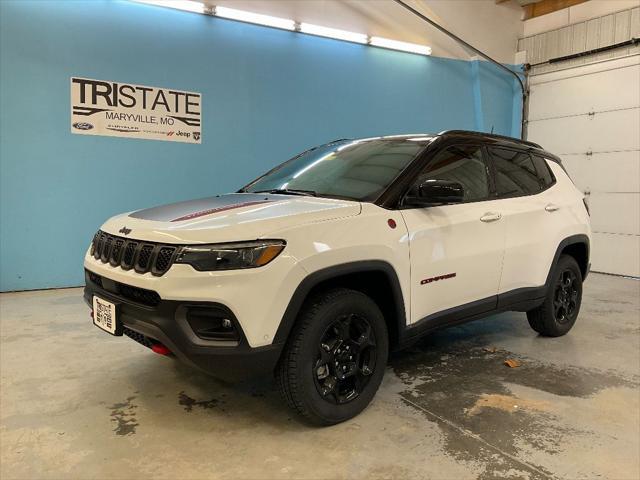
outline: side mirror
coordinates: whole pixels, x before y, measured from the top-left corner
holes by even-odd
[[[405,205],[418,206],[423,206],[421,207],[458,203],[464,202],[464,188],[460,183],[446,180],[438,180],[434,179],[425,181],[416,188],[412,189],[405,198]]]

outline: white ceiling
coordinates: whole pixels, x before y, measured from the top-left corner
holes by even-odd
[[[464,50],[443,34],[420,20],[392,0],[202,0],[207,6],[219,5],[336,28],[431,46],[433,50],[433,55],[452,58],[469,59],[472,55]],[[522,35],[521,9],[515,1],[496,4],[495,0],[405,0],[411,5],[478,48],[504,63],[514,63],[518,37]]]

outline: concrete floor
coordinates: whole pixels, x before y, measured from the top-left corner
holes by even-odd
[[[92,326],[80,289],[4,294],[0,297],[1,371],[0,478],[217,478],[240,479],[302,478],[455,478],[586,478],[635,479],[640,478],[640,281],[593,274],[586,284],[582,313],[573,331],[562,339],[538,338],[529,328],[523,313],[507,313],[435,334],[410,350],[393,356],[382,386],[372,405],[356,419],[331,428],[315,429],[302,423],[285,408],[271,382],[227,386],[148,350],[126,338],[113,338]],[[502,364],[505,359],[517,359],[522,366],[513,369]]]

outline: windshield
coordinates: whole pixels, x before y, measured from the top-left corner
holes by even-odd
[[[282,164],[250,184],[240,191],[247,192],[266,192],[324,196],[359,200],[372,200],[378,197],[384,190],[415,157],[424,147],[423,143],[404,140],[383,140],[343,140],[324,145],[307,151]]]

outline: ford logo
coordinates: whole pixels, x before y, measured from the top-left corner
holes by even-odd
[[[77,122],[72,124],[73,127],[79,130],[89,130],[94,128],[94,127],[91,123],[83,122]]]

